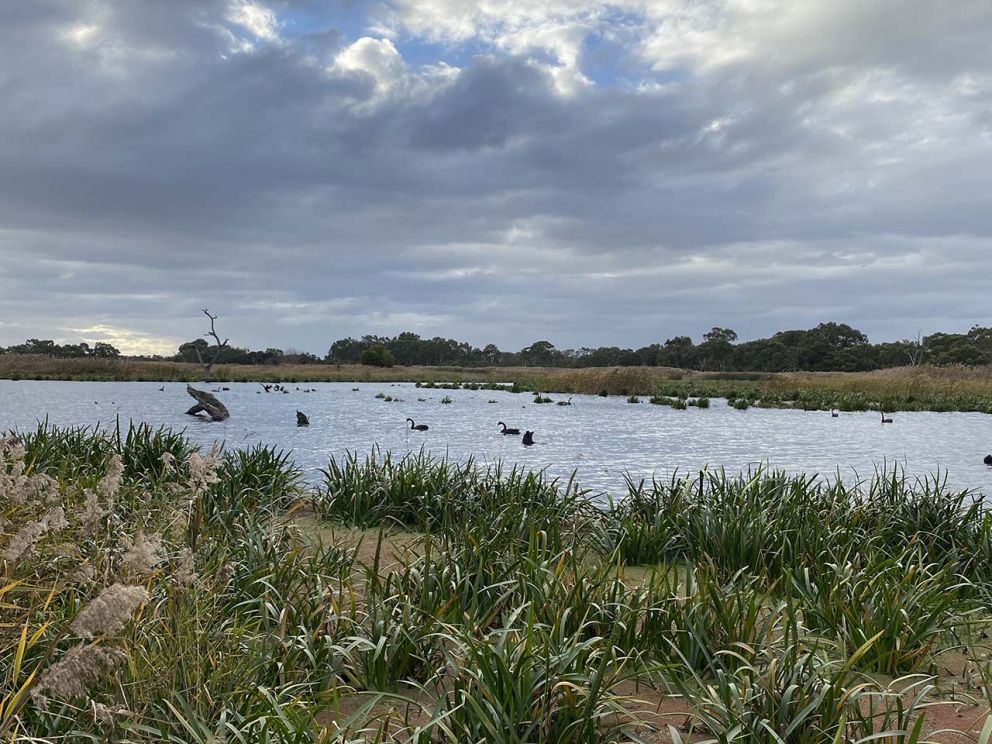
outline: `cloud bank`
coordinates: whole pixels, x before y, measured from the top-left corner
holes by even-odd
[[[852,323],[877,340],[992,323],[988,292],[992,262],[992,5],[986,2],[762,0],[387,0],[373,5],[345,0],[176,0],[169,2],[39,0],[0,8],[0,346],[32,336],[116,341],[126,352],[168,351],[203,332],[198,310],[210,306],[237,344],[323,351],[339,336],[409,330],[516,349],[544,337],[562,346],[613,344],[637,346],[725,324],[745,338],[828,320]]]

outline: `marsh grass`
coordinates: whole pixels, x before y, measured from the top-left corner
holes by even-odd
[[[628,492],[602,510],[576,484],[516,468],[454,463],[419,452],[399,459],[380,452],[330,461],[318,488],[306,488],[288,455],[265,447],[202,454],[179,434],[142,428],[105,432],[44,426],[3,443],[0,458],[0,546],[6,553],[0,587],[0,734],[11,741],[252,742],[408,741],[579,742],[648,740],[658,726],[659,699],[676,692],[697,732],[718,742],[922,742],[926,712],[936,694],[929,676],[888,681],[878,676],[934,669],[943,650],[981,634],[990,591],[990,513],[972,493],[950,491],[940,478],[910,482],[895,471],[853,484],[760,470],[731,475],[716,470],[654,482],[628,482]],[[301,515],[370,529],[364,541],[317,539],[293,520]],[[105,631],[90,632],[98,596],[116,585],[138,602],[121,607]],[[54,673],[93,646],[106,662],[89,669],[71,685]],[[398,548],[389,535],[397,526],[418,533]]]
[[[322,364],[267,366],[219,365],[214,374],[215,382],[414,382],[428,388],[508,390],[519,393],[528,389],[567,394],[641,396],[743,399],[769,407],[792,407],[819,410],[863,411],[881,408],[887,411],[915,410],[992,412],[992,367],[905,367],[862,373],[764,373],[700,372],[662,367],[568,368],[500,367],[378,367]],[[202,380],[202,368],[194,364],[132,360],[57,359],[36,355],[0,355],[0,378],[20,380],[66,380],[196,382]]]

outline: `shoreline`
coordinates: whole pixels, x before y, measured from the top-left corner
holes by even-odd
[[[381,368],[362,365],[319,365],[264,366],[218,365],[208,384],[243,382],[315,383],[322,382],[401,382],[425,385],[457,384],[464,386],[510,385],[515,392],[529,391],[562,394],[725,398],[743,400],[754,406],[850,410],[884,410],[975,411],[992,414],[992,367],[907,367],[868,372],[719,373],[652,367],[549,368],[545,367],[401,367]],[[0,355],[0,380],[203,383],[203,371],[198,365],[157,361],[37,358],[20,355]]]

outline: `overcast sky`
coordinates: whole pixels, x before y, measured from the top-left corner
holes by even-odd
[[[413,331],[517,349],[541,338],[563,347],[646,344],[729,325],[747,339],[830,320],[851,323],[877,341],[992,323],[992,4],[986,0],[354,0],[8,0],[0,3],[0,346],[34,337],[112,342],[126,352],[168,353],[205,330],[200,307],[220,314],[219,328],[236,346],[297,348],[321,354],[340,336]]]

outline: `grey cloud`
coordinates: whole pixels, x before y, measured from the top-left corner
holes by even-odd
[[[850,322],[881,338],[992,321],[984,296],[991,261],[989,203],[992,150],[987,114],[992,91],[992,60],[976,39],[992,25],[976,4],[939,23],[924,47],[917,46],[929,15],[912,15],[888,32],[879,14],[848,5],[824,38],[837,40],[835,64],[818,51],[783,44],[770,64],[760,59],[732,69],[688,70],[673,84],[633,87],[625,76],[569,97],[557,93],[550,72],[533,60],[488,49],[447,82],[410,69],[410,79],[380,96],[371,76],[332,69],[333,56],[352,40],[329,24],[267,43],[226,22],[226,2],[134,3],[17,3],[0,11],[0,293],[0,345],[69,328],[106,324],[171,339],[200,334],[199,307],[220,311],[234,342],[256,346],[292,346],[322,353],[334,337],[411,329],[518,348],[541,336],[564,346],[647,343],[728,323],[747,336],[829,319]],[[76,48],[58,35],[82,21],[100,25],[102,46]],[[273,9],[315,12],[313,3],[283,3]],[[252,42],[253,52],[231,51],[232,39]],[[969,87],[949,85],[970,74]]]

